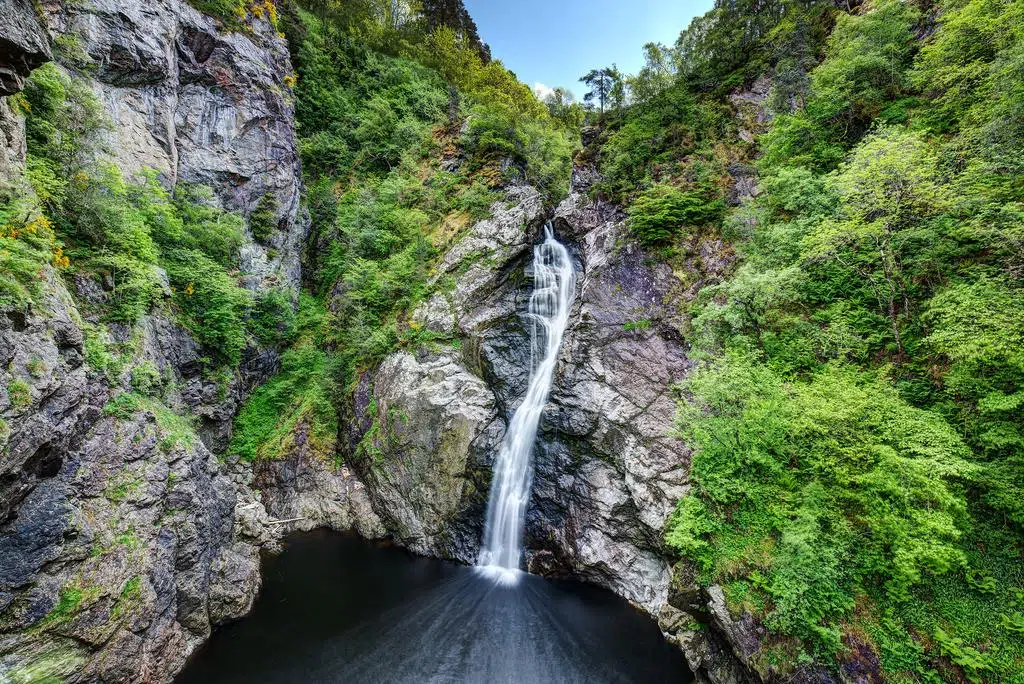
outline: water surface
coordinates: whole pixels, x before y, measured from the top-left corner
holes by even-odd
[[[395,547],[379,547],[358,538],[323,531],[290,536],[285,553],[264,560],[264,589],[249,617],[217,631],[177,680],[179,684],[219,683],[386,682],[692,682],[681,652],[665,643],[655,623],[609,591],[573,582],[546,580],[526,574],[516,586],[503,586],[462,565],[416,557]]]

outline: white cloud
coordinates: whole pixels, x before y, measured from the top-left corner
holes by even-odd
[[[536,82],[533,87],[533,91],[538,100],[543,101],[549,96],[554,93],[554,89],[540,82]]]

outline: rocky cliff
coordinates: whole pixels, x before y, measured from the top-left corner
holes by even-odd
[[[121,351],[119,368],[101,373],[87,367],[84,330],[99,323],[81,314],[77,302],[105,296],[102,285],[88,279],[66,279],[46,268],[42,299],[30,307],[0,315],[0,570],[0,678],[4,681],[170,681],[214,626],[247,613],[259,587],[259,549],[274,545],[279,528],[268,526],[265,509],[249,487],[251,473],[219,463],[209,449],[223,447],[237,405],[249,388],[273,370],[274,354],[251,349],[239,373],[219,380],[203,376],[200,346],[158,306],[134,326],[109,325],[110,342]],[[246,31],[227,32],[188,5],[177,0],[34,4],[17,0],[0,8],[7,31],[0,45],[0,89],[17,92],[30,70],[50,58],[95,92],[110,123],[105,150],[128,177],[153,168],[168,188],[185,181],[211,186],[222,207],[247,215],[269,196],[277,229],[261,243],[249,239],[243,248],[243,278],[252,289],[297,285],[305,222],[299,207],[300,176],[292,110],[285,83],[291,72],[287,48],[267,21],[252,21]],[[5,101],[0,106],[0,173],[9,180],[25,163],[24,124]],[[128,401],[121,393],[139,384],[132,369],[151,369],[160,398]]]

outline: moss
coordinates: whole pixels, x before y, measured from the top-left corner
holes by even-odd
[[[639,319],[637,320],[629,321],[623,324],[623,330],[630,332],[643,332],[651,328],[652,322],[648,319]]]
[[[78,611],[86,594],[80,586],[73,584],[69,584],[62,589],[57,603],[54,607],[42,620],[41,624],[48,626],[65,622],[75,615]]]
[[[86,661],[86,657],[81,650],[70,643],[56,643],[52,642],[41,647],[30,661],[16,666],[4,674],[8,677],[5,681],[11,684],[61,684],[68,677],[80,669]]]
[[[195,444],[198,438],[192,418],[180,415],[156,399],[132,392],[119,394],[108,402],[103,410],[105,415],[128,421],[137,411],[147,411],[155,418],[160,435],[159,447],[164,451],[168,452],[179,446],[189,448]]]
[[[141,488],[143,480],[136,475],[132,475],[125,473],[121,473],[114,481],[110,482],[104,494],[108,500],[114,503],[120,503],[125,500],[134,493]]]

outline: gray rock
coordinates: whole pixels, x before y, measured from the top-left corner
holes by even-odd
[[[340,531],[356,531],[365,538],[376,539],[386,536],[386,530],[373,508],[365,485],[347,466],[330,464],[305,448],[304,427],[300,425],[292,452],[286,459],[272,461],[265,461],[255,464],[255,484],[260,490],[268,512],[276,519],[293,521],[282,525],[284,530],[309,530],[324,527]]]
[[[472,470],[496,450],[503,433],[498,423],[494,397],[484,382],[464,369],[457,352],[443,350],[417,358],[403,351],[390,355],[373,377],[373,418],[354,460],[368,488],[373,505],[391,535],[413,551],[473,562],[478,552],[485,492]]]
[[[24,80],[33,69],[51,59],[48,37],[38,21],[32,2],[28,0],[7,0],[0,4],[0,23],[3,27],[3,31],[0,35],[0,95],[10,95],[23,89]]]
[[[286,45],[266,19],[252,21],[250,31],[219,32],[216,23],[183,0],[93,0],[88,3],[62,3],[49,10],[47,18],[51,31],[74,48],[58,51],[58,62],[87,74],[112,123],[108,146],[119,168],[131,176],[151,167],[170,186],[182,181],[212,187],[221,206],[248,216],[267,194],[276,198],[278,228],[265,243],[249,242],[242,249],[243,282],[255,289],[298,285],[300,278],[300,254],[309,219],[300,208],[301,180],[293,106],[285,78],[293,72]]]

